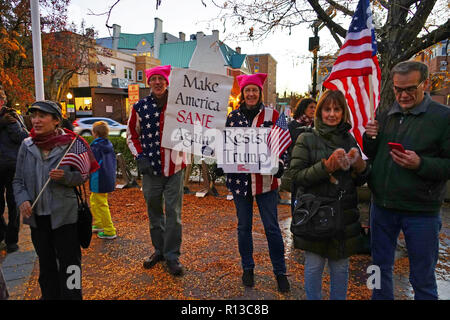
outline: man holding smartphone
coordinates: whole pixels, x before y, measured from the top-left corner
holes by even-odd
[[[410,281],[415,293],[415,299],[438,299],[435,269],[438,260],[439,234],[441,226],[440,211],[447,181],[450,177],[450,108],[433,101],[424,91],[428,83],[428,69],[425,64],[415,61],[406,61],[398,64],[392,69],[391,74],[396,101],[390,108],[377,112],[376,119],[368,123],[363,138],[364,152],[373,163],[369,184],[372,194],[371,217],[370,216],[371,231],[372,257],[374,265],[379,266],[381,271],[381,288],[373,290],[372,299],[393,299],[393,271],[395,251],[399,232],[403,231],[410,261]],[[402,144],[404,152],[397,146],[392,148],[392,144]]]

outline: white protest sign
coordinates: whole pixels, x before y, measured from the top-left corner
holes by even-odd
[[[274,175],[278,170],[279,158],[272,154],[267,144],[267,138],[271,129],[272,128],[239,127],[234,128],[225,128],[222,134],[222,148],[216,145],[217,151],[217,165],[224,170],[225,173],[258,173],[266,175]]]
[[[226,76],[201,72],[187,69],[173,68],[169,80],[170,84],[167,107],[165,112],[163,133],[162,138],[162,146],[166,148],[182,151],[196,155],[215,156],[211,154],[218,130],[222,130],[225,126],[227,114],[228,102],[234,78]],[[204,150],[209,150],[208,154],[204,154]]]

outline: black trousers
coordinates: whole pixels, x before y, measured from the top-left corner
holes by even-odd
[[[4,240],[8,246],[9,245],[17,244],[20,224],[20,218],[15,201],[13,191],[12,182],[14,177],[15,171],[15,165],[0,165],[0,242]],[[4,218],[5,204],[5,189],[6,191],[6,203],[8,207],[8,223],[6,223]]]
[[[39,282],[43,300],[82,300],[81,281],[81,250],[77,234],[77,224],[68,224],[54,230],[51,229],[51,225],[50,216],[36,216],[36,220],[37,228],[31,228],[31,236],[34,247],[39,259]]]

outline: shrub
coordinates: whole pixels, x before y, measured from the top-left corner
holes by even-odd
[[[130,151],[126,142],[126,138],[115,136],[109,136],[108,138],[111,142],[113,144],[114,150],[116,154],[121,153],[125,160],[125,162],[129,169],[135,169],[137,168],[135,160],[133,156]],[[95,139],[91,136],[85,136],[84,139],[90,144]]]

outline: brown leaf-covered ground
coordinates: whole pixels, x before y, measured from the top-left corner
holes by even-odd
[[[160,263],[150,270],[143,269],[142,263],[152,252],[146,208],[142,193],[138,188],[117,190],[110,194],[109,201],[112,218],[118,233],[118,238],[111,240],[103,240],[94,236],[90,248],[83,251],[82,265],[83,279],[83,298],[90,300],[185,299],[305,299],[303,279],[303,252],[292,247],[292,237],[289,230],[290,210],[288,205],[279,205],[279,218],[286,249],[286,260],[291,288],[291,292],[287,294],[278,293],[268,253],[267,242],[255,202],[254,211],[254,231],[255,287],[251,289],[242,287],[240,260],[237,245],[237,220],[233,201],[227,201],[224,196],[228,193],[224,186],[217,186],[221,197],[208,196],[204,198],[198,198],[193,195],[184,195],[182,217],[183,231],[182,254],[179,261],[185,266],[185,274],[181,277],[174,277],[169,274],[164,263]],[[357,300],[370,299],[371,292],[366,286],[367,276],[366,269],[371,263],[369,255],[359,255],[351,257],[348,299]],[[37,299],[41,296],[37,280],[38,272],[38,262],[35,267],[24,298],[29,299]],[[396,278],[408,278],[408,259],[404,257],[397,260],[395,267]],[[408,289],[399,288],[396,292],[396,299],[411,299]],[[325,272],[323,285],[325,298],[328,299],[329,277]],[[438,267],[446,269],[443,274],[449,275],[448,261],[441,261]],[[189,187],[196,192],[201,187],[193,182]],[[443,256],[448,259],[449,255],[448,248]]]

